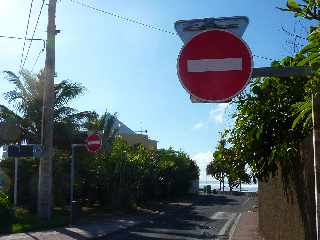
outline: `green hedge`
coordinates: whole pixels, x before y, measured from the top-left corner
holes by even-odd
[[[11,232],[11,229],[12,223],[14,219],[14,212],[12,207],[10,203],[7,195],[1,191],[0,192],[0,233],[7,233]]]

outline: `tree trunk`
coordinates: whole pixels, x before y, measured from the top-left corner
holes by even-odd
[[[224,177],[222,181],[223,181],[223,193],[225,189],[225,182]]]

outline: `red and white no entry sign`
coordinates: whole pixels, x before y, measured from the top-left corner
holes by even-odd
[[[92,152],[96,152],[101,148],[102,144],[102,140],[99,134],[94,134],[89,136],[88,136],[86,140],[86,147],[88,151]]]
[[[223,102],[228,101],[235,96],[245,87],[249,80],[252,72],[252,58],[251,51],[243,40],[229,32],[221,30],[211,30],[199,34],[192,38],[182,49],[178,61],[178,73],[180,81],[183,86],[190,94],[203,101],[216,102]]]

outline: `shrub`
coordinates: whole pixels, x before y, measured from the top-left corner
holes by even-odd
[[[1,191],[0,192],[0,233],[7,233],[11,231],[11,228],[14,217],[13,213],[13,209],[10,203],[7,195]]]

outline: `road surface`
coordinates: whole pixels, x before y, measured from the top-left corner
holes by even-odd
[[[229,233],[232,229],[234,225],[240,217],[240,213],[250,210],[255,203],[255,199],[245,196],[215,195],[209,196],[198,196],[191,201],[192,205],[188,207],[179,205],[179,203],[172,204],[172,208],[167,209],[165,214],[152,220],[146,221],[141,224],[125,230],[117,232],[102,239],[111,240],[118,240],[123,239],[134,240],[138,239],[143,240],[176,239],[181,240],[215,239],[220,240],[229,239]]]

